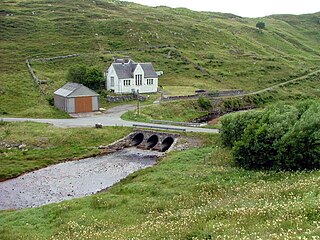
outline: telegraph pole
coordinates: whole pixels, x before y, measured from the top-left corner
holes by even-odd
[[[137,90],[137,113],[138,117],[140,113],[140,109],[139,96],[139,90]]]

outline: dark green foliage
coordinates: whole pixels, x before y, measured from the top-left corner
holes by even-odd
[[[240,98],[238,97],[233,97],[224,99],[221,107],[222,111],[227,112],[237,111],[247,109],[251,109],[255,107],[258,103],[255,98],[255,96],[245,96]]]
[[[257,29],[258,28],[261,29],[265,29],[265,25],[266,26],[264,22],[260,21],[256,24]]]
[[[85,77],[87,69],[86,66],[82,65],[77,65],[72,67],[68,70],[67,77],[68,81],[73,82],[81,83],[85,82]]]
[[[248,169],[262,169],[285,170],[320,169],[320,105],[318,101],[313,102],[304,102],[294,106],[277,106],[269,108],[265,112],[240,114],[225,117],[222,121],[222,139],[225,146],[233,146],[233,153],[235,161],[241,166]]]
[[[47,96],[46,99],[48,102],[50,106],[54,106],[54,98],[51,94],[50,96]]]
[[[104,84],[104,79],[102,71],[94,67],[92,67],[87,69],[85,77],[85,81],[84,85],[88,86],[88,87],[93,89],[95,90],[103,88]]]
[[[97,90],[103,88],[104,83],[104,79],[103,74],[100,70],[95,67],[91,67],[89,68],[85,66],[81,65],[76,65],[78,66],[71,67],[68,72],[67,77],[67,79],[71,82],[75,82],[80,83],[92,89]]]
[[[1,109],[0,110],[0,115],[5,115],[9,113]]]
[[[243,134],[246,127],[250,125],[256,124],[257,120],[258,121],[262,114],[259,112],[248,112],[246,113],[238,113],[230,115],[228,115],[222,118],[221,122],[223,126],[223,128],[221,132],[221,138],[224,145],[230,147],[234,146],[234,143],[242,139]]]
[[[210,100],[211,99],[206,98],[201,96],[201,97],[198,98],[198,103],[200,107],[204,110],[209,111],[211,108],[212,110],[212,104]]]

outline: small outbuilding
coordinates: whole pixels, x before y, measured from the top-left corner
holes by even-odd
[[[67,83],[61,88],[54,92],[54,106],[68,113],[74,113],[91,112],[98,111],[100,106],[99,105],[99,94],[85,86],[81,84],[77,83]]]

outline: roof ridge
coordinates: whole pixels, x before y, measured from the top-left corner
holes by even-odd
[[[74,82],[69,82],[72,84],[76,84],[81,86],[78,87],[73,89],[68,95],[68,96],[73,93],[82,86],[85,86],[83,84]]]

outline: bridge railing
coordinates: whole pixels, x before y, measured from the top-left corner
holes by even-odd
[[[175,125],[179,125],[191,127],[200,127],[201,125],[200,123],[196,123],[182,122],[178,122],[163,120],[151,120],[151,122],[156,123],[171,124]]]
[[[133,127],[142,128],[158,129],[168,130],[177,131],[181,131],[186,132],[186,129],[182,128],[177,128],[162,126],[146,125],[137,124],[133,124]]]

